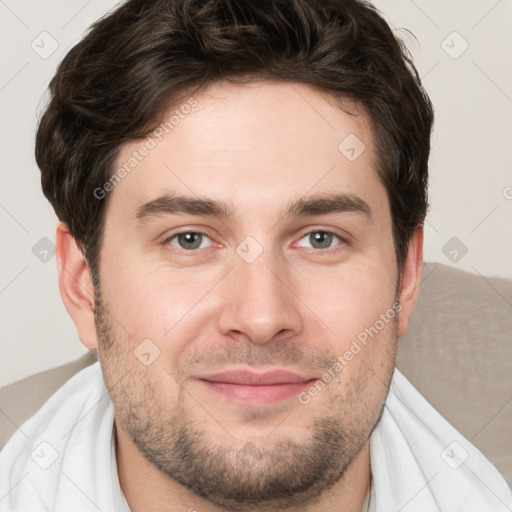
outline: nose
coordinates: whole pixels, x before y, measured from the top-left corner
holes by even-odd
[[[300,301],[293,288],[293,281],[289,271],[285,270],[285,264],[279,264],[278,260],[270,253],[263,252],[253,263],[248,263],[240,258],[235,262],[235,266],[222,283],[225,300],[224,306],[219,318],[219,329],[225,335],[240,339],[245,338],[253,344],[262,345],[276,340],[276,338],[288,338],[300,332],[304,326],[300,308]]]

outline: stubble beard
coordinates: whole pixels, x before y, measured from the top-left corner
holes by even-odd
[[[239,512],[295,509],[314,504],[323,493],[340,481],[349,466],[373,431],[380,418],[391,380],[395,359],[380,378],[381,388],[377,394],[364,396],[367,382],[380,360],[367,358],[364,377],[359,377],[341,398],[333,395],[323,411],[315,415],[307,428],[308,440],[299,443],[285,436],[260,439],[236,439],[226,434],[227,442],[221,443],[215,442],[207,429],[186,412],[186,402],[192,401],[187,390],[180,385],[177,400],[172,406],[160,400],[158,388],[149,379],[150,372],[124,347],[129,347],[128,336],[111,320],[97,288],[95,318],[99,342],[98,349],[103,376],[115,409],[116,418],[143,456],[162,473],[199,496],[225,509]],[[267,351],[261,358],[257,353],[262,347],[247,347],[253,359],[269,364],[271,354]],[[277,417],[275,433],[304,410],[294,410],[280,426]],[[388,341],[390,350],[396,351],[396,320]],[[286,343],[279,346],[282,361],[286,361]],[[288,363],[297,359],[297,348],[290,351]],[[178,382],[169,375],[169,386]],[[331,364],[337,360],[333,354]]]

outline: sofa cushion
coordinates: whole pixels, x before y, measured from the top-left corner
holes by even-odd
[[[508,482],[512,486],[512,374],[511,370],[512,354],[512,282],[504,279],[483,277],[440,264],[430,263],[424,265],[418,300],[411,317],[408,331],[400,338],[397,360],[397,366],[433,406],[495,465]]]

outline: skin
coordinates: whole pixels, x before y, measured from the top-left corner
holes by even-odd
[[[360,512],[371,478],[369,437],[381,413],[394,367],[398,337],[404,333],[417,295],[422,263],[422,227],[418,227],[409,243],[408,256],[399,277],[393,244],[391,215],[386,191],[376,172],[377,161],[369,120],[357,105],[344,102],[354,116],[342,111],[327,94],[303,84],[264,82],[240,86],[219,82],[195,97],[198,104],[109,194],[99,272],[101,289],[94,290],[88,265],[64,223],[57,228],[57,250],[61,296],[85,346],[98,349],[103,375],[115,408],[116,452],[120,484],[133,511],[303,510]],[[350,347],[353,340],[391,308],[397,298],[401,304],[400,316],[385,324],[378,334],[304,406],[295,395],[271,404],[249,405],[213,391],[198,377],[235,366],[254,370],[287,369],[310,379],[319,379]],[[219,219],[203,215],[158,215],[138,222],[135,215],[140,206],[166,193],[194,195],[226,202],[235,211],[232,218]],[[293,217],[283,216],[287,206],[297,199],[334,192],[353,194],[367,203],[371,215],[353,211]],[[347,135],[354,134],[367,146],[359,157],[351,162],[337,148]],[[238,254],[236,248],[250,235],[263,251],[250,264]],[[160,354],[146,366],[133,353],[145,338],[153,359],[157,346]],[[116,165],[121,166],[144,141],[133,141],[122,147]],[[183,233],[205,233],[199,248],[190,250],[191,243],[172,235]],[[320,249],[308,234],[321,231],[337,234]]]

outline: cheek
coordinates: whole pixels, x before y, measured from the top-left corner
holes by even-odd
[[[102,292],[113,318],[126,331],[130,333],[128,342],[133,351],[144,340],[148,339],[154,342],[161,352],[165,354],[165,359],[168,363],[178,358],[180,354],[191,340],[198,338],[198,331],[206,327],[200,317],[213,295],[204,297],[212,285],[207,276],[169,269],[159,268],[148,271],[147,265],[126,264],[121,271],[117,271],[102,280]]]
[[[359,267],[354,266],[349,269],[340,269],[335,272],[331,271],[324,277],[316,276],[314,282],[306,283],[303,292],[304,302],[308,304],[327,329],[326,332],[333,352],[338,354],[344,352],[350,344],[358,335],[378,322],[377,327],[381,330],[385,331],[395,314],[392,309],[395,295],[395,285],[393,272],[388,272],[384,278],[381,268],[366,265]],[[387,322],[382,326],[381,315],[387,315]]]

